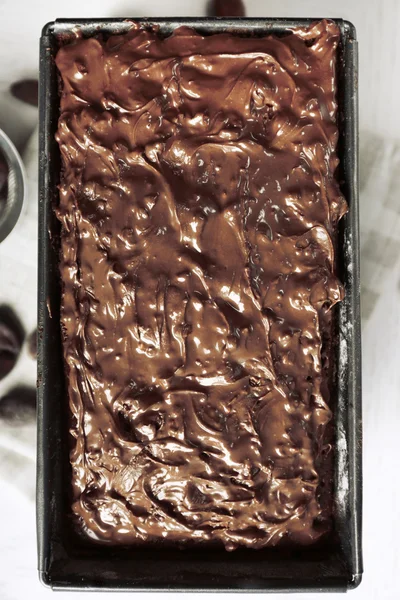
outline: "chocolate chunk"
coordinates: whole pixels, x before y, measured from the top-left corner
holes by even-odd
[[[245,16],[245,9],[244,4],[242,0],[211,0],[208,5],[208,10],[207,12],[209,16],[226,17],[240,17]]]
[[[29,423],[34,421],[36,417],[36,391],[32,388],[21,386],[13,389],[4,397],[0,399],[0,421],[6,422],[9,425],[20,425]]]
[[[38,80],[34,79],[25,79],[17,82],[13,83],[10,89],[13,96],[17,99],[21,101],[29,104],[33,106],[38,106]]]
[[[31,357],[36,360],[37,356],[37,329],[35,329],[29,336],[27,341],[28,345],[28,350]]]
[[[4,378],[13,368],[17,361],[20,351],[24,335],[23,330],[18,318],[11,308],[3,305],[4,306],[0,306],[0,380]]]

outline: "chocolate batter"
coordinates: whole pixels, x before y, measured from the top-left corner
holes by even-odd
[[[57,214],[62,226],[61,276],[63,285],[61,314],[71,416],[73,509],[81,528],[94,540],[115,544],[159,540],[168,542],[219,541],[229,550],[241,545],[258,548],[284,541],[297,544],[314,543],[329,527],[331,505],[321,501],[321,477],[327,445],[326,426],[331,418],[328,393],[331,346],[331,309],[344,295],[335,273],[335,233],[346,206],[334,174],[339,161],[335,151],[338,137],[335,65],[339,31],[333,22],[322,21],[283,37],[245,38],[229,34],[204,37],[185,27],[167,38],[133,23],[130,33],[104,40],[78,38],[60,48],[56,60],[61,76],[61,112],[57,134],[63,165]]]

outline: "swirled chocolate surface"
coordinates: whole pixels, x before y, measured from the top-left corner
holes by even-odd
[[[204,37],[185,27],[166,38],[133,22],[130,32],[107,40],[77,37],[59,49],[56,60],[61,76],[61,112],[57,134],[63,165],[57,214],[62,226],[61,274],[63,289],[61,316],[71,418],[73,506],[80,528],[95,540],[116,544],[164,539],[168,542],[219,541],[229,550],[241,545],[258,548],[284,540],[302,545],[314,542],[329,528],[330,503],[321,499],[329,419],[329,371],[331,363],[331,309],[344,295],[335,273],[335,231],[346,206],[335,177],[338,140],[335,66],[339,31],[334,22],[322,21],[282,37],[246,38],[227,33]]]

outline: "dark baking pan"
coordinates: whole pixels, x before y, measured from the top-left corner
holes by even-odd
[[[119,33],[129,29],[129,22],[119,19],[97,20],[57,20],[44,28],[41,40],[40,77],[39,304],[37,529],[39,571],[41,582],[55,589],[246,591],[346,591],[360,584],[362,569],[361,544],[361,390],[360,367],[358,183],[357,46],[354,27],[348,22],[337,20],[341,33],[338,74],[339,78],[340,175],[343,191],[349,204],[349,212],[342,221],[339,236],[339,274],[346,288],[346,296],[336,313],[338,318],[337,373],[335,384],[338,398],[334,398],[336,439],[334,495],[335,499],[334,530],[330,536],[316,546],[291,549],[278,547],[254,551],[244,549],[229,553],[222,548],[165,549],[161,546],[118,548],[93,544],[78,537],[71,524],[69,503],[70,475],[68,440],[68,412],[60,330],[59,227],[52,208],[57,204],[60,167],[59,150],[54,138],[59,112],[58,80],[54,59],[58,46],[78,26],[84,36]],[[244,35],[284,34],[289,27],[310,24],[314,19],[173,19],[139,20],[150,25],[156,22],[162,34],[170,34],[177,26],[188,25],[205,34],[229,30]]]

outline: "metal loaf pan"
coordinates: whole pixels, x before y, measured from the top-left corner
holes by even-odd
[[[44,26],[40,46],[39,273],[38,424],[37,501],[38,566],[41,582],[55,589],[222,591],[346,591],[360,584],[362,569],[361,542],[361,443],[361,379],[359,291],[358,166],[357,63],[357,44],[354,26],[337,18],[341,33],[338,64],[339,138],[340,176],[343,191],[349,204],[349,212],[341,221],[338,244],[339,275],[345,286],[346,296],[336,312],[338,337],[336,362],[337,372],[334,388],[338,394],[331,399],[334,408],[336,441],[334,486],[335,506],[334,531],[327,539],[315,546],[292,549],[277,547],[254,551],[244,549],[229,553],[222,548],[164,548],[160,546],[117,548],[86,542],[75,533],[71,524],[69,499],[70,479],[68,432],[68,411],[60,329],[60,280],[58,270],[60,228],[52,209],[57,205],[60,168],[59,150],[54,137],[59,113],[58,79],[54,58],[60,44],[78,27],[84,36],[120,33],[129,30],[129,21],[120,19],[60,20]],[[169,35],[177,26],[188,25],[205,34],[227,31],[245,35],[285,34],[290,27],[306,25],[317,19],[247,19],[163,18],[138,20],[147,25],[158,24],[161,34]]]

